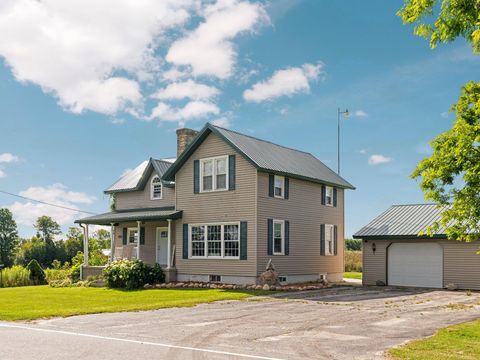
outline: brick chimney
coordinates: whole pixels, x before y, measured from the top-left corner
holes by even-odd
[[[176,129],[177,139],[177,158],[181,155],[186,148],[188,146],[198,133],[198,131],[186,128]]]

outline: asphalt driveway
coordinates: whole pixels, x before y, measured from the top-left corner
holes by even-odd
[[[411,339],[430,335],[438,328],[480,317],[480,293],[381,288],[340,287],[312,292],[286,294],[273,298],[256,298],[246,301],[228,301],[202,305],[192,308],[165,309],[154,311],[89,315],[21,323],[0,323],[0,348],[2,359],[50,359],[54,358],[87,359],[237,359],[245,358],[272,359],[380,359],[385,350]]]

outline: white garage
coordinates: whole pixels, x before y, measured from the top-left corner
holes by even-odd
[[[405,286],[435,288],[443,288],[443,250],[442,246],[436,243],[420,243],[416,242],[412,243],[392,243],[387,250],[387,284],[395,286]]]

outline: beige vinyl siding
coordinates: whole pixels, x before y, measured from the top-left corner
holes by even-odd
[[[363,285],[375,285],[377,280],[387,283],[387,262],[388,248],[389,244],[396,242],[413,242],[417,243],[422,242],[434,242],[440,244],[443,249],[443,286],[452,283],[463,289],[469,289],[480,290],[480,255],[475,254],[479,249],[479,243],[465,243],[451,240],[418,239],[405,240],[373,240],[363,241]],[[372,252],[372,243],[376,244],[376,253]]]
[[[258,253],[257,274],[263,273],[270,258],[280,275],[299,275],[335,273],[342,273],[344,265],[343,259],[344,239],[344,192],[341,188],[337,190],[337,207],[326,206],[321,204],[321,184],[289,178],[289,199],[282,199],[269,197],[269,174],[258,172],[258,215],[257,219],[258,232],[257,249]],[[289,255],[267,255],[268,219],[288,220],[290,225],[289,238]],[[320,224],[332,224],[338,226],[338,251],[336,256],[320,256]]]
[[[255,222],[256,196],[256,169],[230,146],[214,134],[210,134],[176,174],[176,195],[177,199],[176,208],[183,211],[183,216],[181,220],[176,221],[176,236],[178,240],[176,250],[176,264],[178,274],[208,275],[212,274],[238,276],[256,276],[256,226]],[[247,248],[247,260],[227,259],[182,259],[183,235],[182,224],[232,222],[247,221],[248,225]],[[236,154],[236,189],[232,191],[225,191],[193,194],[193,162],[201,158]]]
[[[145,244],[140,246],[140,259],[145,262],[152,265],[156,263],[156,227],[168,227],[167,221],[156,221],[154,222],[148,222],[140,226],[145,228]],[[128,223],[121,223],[115,227],[115,247],[123,247],[123,228],[137,228],[137,222],[130,222]],[[172,223],[172,249],[175,242],[174,222]]]
[[[143,191],[137,191],[121,192],[117,193],[116,198],[116,209],[119,210],[133,209],[150,208],[173,206],[175,205],[175,188],[163,186],[163,195],[162,199],[151,200],[151,182],[152,178],[156,175],[153,171]]]

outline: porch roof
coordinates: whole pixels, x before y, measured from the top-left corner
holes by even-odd
[[[82,224],[107,225],[114,223],[133,221],[148,221],[172,219],[178,219],[182,217],[182,211],[175,210],[173,207],[165,207],[163,208],[141,209],[114,211],[96,215],[76,220],[75,223]]]

